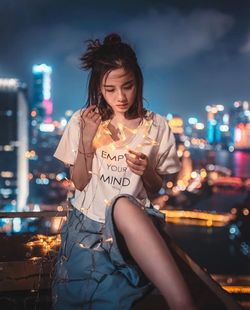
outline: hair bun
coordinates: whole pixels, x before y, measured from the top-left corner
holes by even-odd
[[[120,44],[122,42],[121,38],[118,34],[114,33],[110,33],[112,34],[107,35],[104,40],[103,43],[105,45],[113,45]]]
[[[86,70],[92,69],[96,60],[97,55],[100,48],[101,48],[101,44],[99,40],[97,39],[95,40],[89,40],[85,41],[88,42],[87,49],[87,50],[80,58],[81,63],[81,67]]]

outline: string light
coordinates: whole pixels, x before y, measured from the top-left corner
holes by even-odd
[[[135,159],[136,157],[136,155],[135,154],[131,154],[129,155],[130,157]]]
[[[129,141],[132,135],[137,135],[141,141],[136,145],[132,148],[137,151],[143,152],[143,146],[153,146],[158,145],[157,141],[153,139],[149,136],[149,132],[151,127],[153,123],[153,119],[146,119],[143,121],[143,125],[135,129],[126,127],[126,126],[120,123],[117,126],[119,130],[119,136],[120,140],[116,142],[110,138],[112,134],[107,126],[110,124],[110,120],[101,123],[99,127],[93,143],[97,149],[105,145],[112,151],[115,151],[118,147],[121,148],[121,142],[124,149],[129,150],[130,141]],[[42,248],[44,253],[48,253],[53,250],[51,249],[57,246],[57,239],[53,240],[47,239],[42,236],[38,236],[38,240],[32,240],[29,246],[32,247],[36,244]],[[99,242],[97,246],[92,249],[94,250],[100,247],[101,243],[113,243],[113,239],[111,235],[104,240]],[[98,170],[95,173],[91,170],[88,172],[92,175],[100,176],[101,169],[103,162],[103,160],[100,161]],[[76,243],[81,249],[88,248],[88,245],[82,242]],[[112,200],[108,199],[104,199],[105,206],[111,206]],[[92,202],[89,207],[81,208],[81,212],[82,211],[87,215],[88,211],[92,204]],[[79,221],[84,225],[84,217],[83,220],[79,216]],[[91,202],[95,199],[96,191],[94,191],[93,196]],[[120,193],[123,186],[122,183],[118,191]],[[124,177],[128,169],[124,169]],[[130,155],[135,158],[136,157],[135,153]],[[69,259],[66,256],[65,259]]]
[[[119,130],[119,135],[120,139],[118,143],[119,148],[120,146],[119,142],[124,142],[129,140],[129,136],[134,135],[138,135],[142,129],[142,135],[143,141],[135,146],[136,151],[141,150],[143,147],[148,145],[153,146],[158,145],[157,141],[149,137],[149,133],[150,129],[153,124],[153,118],[149,119],[145,119],[142,125],[137,128],[130,128],[125,125],[121,123],[117,123],[117,127]],[[108,148],[112,151],[117,149],[116,145],[116,141],[110,142],[110,137],[109,139],[109,143],[105,135],[109,137],[112,136],[112,134],[108,127],[111,121],[110,119],[106,121],[102,122],[98,129],[97,133],[94,139],[94,144],[97,148],[103,146],[107,144]],[[112,205],[112,201],[108,199],[104,199],[104,202],[107,208]],[[99,175],[102,164],[100,164],[100,169],[96,174],[91,171],[89,171],[90,174],[95,175],[99,177]],[[116,188],[118,191],[117,195],[120,193],[123,185],[121,184],[119,188],[117,186]],[[87,216],[88,211],[91,206],[85,208],[81,208],[81,210],[87,212],[86,214]],[[124,146],[126,150],[130,150],[129,144],[125,144]],[[134,158],[138,157],[134,154],[130,153],[130,157]],[[124,178],[126,174],[127,170],[124,170],[123,177]],[[94,194],[91,200],[93,202],[95,194]]]
[[[82,248],[89,248],[87,247],[86,246],[86,245],[82,243],[79,243],[79,246]]]
[[[98,176],[99,175],[93,172],[94,171],[89,170],[88,173],[94,175]]]
[[[106,239],[102,241],[105,243],[112,243],[113,242],[113,238],[111,236]]]
[[[122,124],[118,124],[117,126],[120,132],[120,142],[127,143],[124,147],[128,150],[129,146],[128,142],[132,134],[133,135],[137,135],[142,141],[135,146],[135,150],[139,150],[142,152],[143,146],[155,146],[160,144],[155,140],[150,137],[150,129],[153,124],[153,119],[145,119],[142,125],[135,129],[129,128]],[[56,236],[50,237],[42,235],[37,235],[35,239],[30,240],[26,245],[31,251],[36,246],[40,247],[42,252],[46,255],[49,254],[58,248],[61,243],[60,236]],[[110,143],[111,132],[108,128],[110,121],[110,120],[103,122],[100,127],[99,125],[98,131],[95,137],[95,142],[100,142],[99,146],[107,145],[110,150],[116,150],[119,143],[114,142],[114,141]],[[113,243],[113,239],[112,236],[108,236],[105,240],[99,242],[97,246],[91,249],[95,250],[99,248],[102,243]],[[81,242],[79,243],[75,242],[74,245],[76,245],[83,249],[89,248],[88,244]],[[100,169],[95,173],[90,170],[89,173],[93,175],[99,176],[103,160],[100,164]],[[104,199],[105,206],[110,206],[113,200]],[[78,218],[80,224],[84,225],[85,216],[83,219],[80,217]],[[62,254],[61,259],[67,260],[69,259],[68,255]],[[33,256],[30,259],[35,261],[41,258]],[[88,212],[90,205],[88,208],[80,209],[83,211]],[[91,201],[93,201],[95,197],[96,192],[94,192]],[[122,190],[122,184],[119,189],[119,193]],[[157,205],[153,206],[157,209],[160,207]],[[132,154],[132,157],[136,157],[136,155]],[[126,169],[123,174],[126,175]],[[103,137],[103,134],[107,136],[108,137]],[[70,181],[68,185],[72,184]],[[105,143],[109,141],[109,143]],[[103,142],[105,144],[101,144]]]
[[[119,123],[117,124],[119,131],[120,129],[120,136],[122,141],[126,141],[126,139],[127,139],[124,131],[124,127],[123,124]]]
[[[53,236],[49,236],[38,234],[39,235],[35,235],[31,240],[32,241],[28,241],[25,245],[27,247],[31,250],[36,246],[36,247],[40,248],[40,249],[43,254],[47,254],[50,252],[55,252],[61,244],[61,239],[59,235]]]
[[[110,146],[111,150],[116,150],[116,147],[114,143],[111,143]]]

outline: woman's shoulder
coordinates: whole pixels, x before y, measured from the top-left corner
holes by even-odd
[[[151,120],[153,121],[153,125],[158,127],[159,126],[160,128],[164,128],[168,127],[168,123],[166,117],[165,117],[158,113],[151,111],[147,110],[147,112],[145,116],[145,117],[147,120]]]
[[[65,133],[70,132],[72,132],[74,134],[79,131],[80,127],[81,114],[83,109],[79,109],[74,112],[73,113],[68,121],[64,131]]]
[[[84,108],[80,109],[79,109],[74,112],[73,113],[68,123],[71,125],[79,125],[80,123],[81,117],[82,111],[83,113]]]
[[[79,122],[81,115],[81,113],[83,109],[79,109],[74,112],[73,113],[71,117],[71,120],[76,120],[74,121],[78,120]]]

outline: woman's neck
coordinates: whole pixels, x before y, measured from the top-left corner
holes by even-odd
[[[129,119],[125,117],[126,116],[121,114],[117,114],[113,116],[111,120],[111,123],[115,126],[120,123],[121,124],[126,125],[130,124],[133,125],[138,125],[140,122],[140,118],[138,117],[133,119]]]
[[[126,115],[122,115],[118,114],[119,115],[115,115],[111,118],[111,122],[116,123],[120,123],[118,122],[123,123],[127,121],[127,120],[125,116]]]

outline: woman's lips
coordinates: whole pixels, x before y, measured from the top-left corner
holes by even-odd
[[[117,105],[117,107],[122,108],[124,108],[128,106],[128,103],[123,103],[125,104],[121,104]]]

